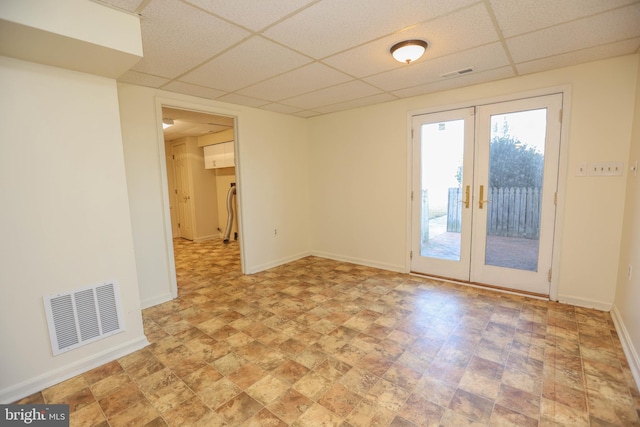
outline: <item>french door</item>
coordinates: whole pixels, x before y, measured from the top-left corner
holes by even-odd
[[[560,139],[562,94],[556,94],[413,116],[412,185],[413,197],[412,207],[411,272],[506,288],[539,295],[548,295],[552,261]]]

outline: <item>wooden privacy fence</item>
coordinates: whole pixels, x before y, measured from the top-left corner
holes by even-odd
[[[540,213],[541,193],[540,188],[512,187],[502,188],[490,187],[487,198],[490,202],[485,205],[487,211],[487,234],[499,236],[528,238],[539,239],[540,223]],[[449,188],[448,197],[447,232],[460,232],[461,228],[462,200],[462,192],[460,188]]]

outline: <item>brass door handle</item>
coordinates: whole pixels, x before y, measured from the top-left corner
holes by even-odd
[[[479,208],[482,209],[483,209],[485,203],[489,203],[491,201],[489,200],[483,200],[484,198],[484,186],[482,185],[480,185],[479,194]]]
[[[465,208],[469,208],[470,204],[470,187],[468,184],[465,189],[465,199],[460,202],[463,203],[463,204]]]

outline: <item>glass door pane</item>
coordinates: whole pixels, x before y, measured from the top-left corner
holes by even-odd
[[[491,115],[491,125],[489,159],[489,178],[486,196],[487,221],[485,255],[485,265],[532,271],[537,271],[538,267],[541,209],[547,108],[533,110]]]
[[[414,116],[412,120],[412,188],[413,200],[411,214],[411,271],[425,274],[462,280],[469,280],[469,265],[471,238],[473,171],[473,158],[474,108],[459,109]]]
[[[549,295],[549,280],[552,261],[555,217],[555,194],[557,186],[560,146],[562,94],[554,94],[478,106],[476,117],[476,158],[474,167],[476,192],[474,204],[470,281],[541,295]]]
[[[421,180],[420,201],[422,205],[420,256],[427,257],[460,261],[461,241],[462,205],[465,195],[462,189],[463,177],[464,119],[435,123],[423,124],[421,130],[422,137],[421,142]]]

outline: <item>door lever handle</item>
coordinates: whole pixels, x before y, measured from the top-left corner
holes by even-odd
[[[465,199],[460,201],[462,202],[465,208],[469,208],[470,204],[470,187],[468,184],[465,189]]]
[[[485,203],[489,203],[491,201],[489,200],[483,200],[484,198],[484,186],[482,185],[480,185],[479,194],[479,208],[482,209],[483,209]]]

